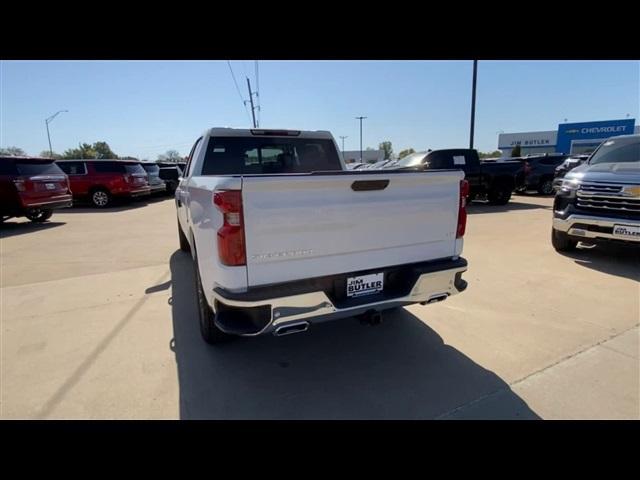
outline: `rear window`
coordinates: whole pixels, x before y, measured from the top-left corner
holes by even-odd
[[[136,163],[114,162],[95,162],[93,166],[96,172],[101,173],[127,173],[131,174],[138,173],[146,173],[142,166]]]
[[[57,164],[66,174],[71,175],[81,175],[86,174],[86,168],[84,162],[62,162]]]
[[[181,173],[177,167],[163,167],[159,169],[159,175],[161,179],[177,179],[181,174]]]
[[[16,174],[16,170],[14,164],[15,163],[11,160],[0,159],[0,175],[14,175]]]
[[[209,140],[202,170],[202,175],[263,174],[296,173],[306,173],[316,171],[341,171],[342,167],[333,141],[328,139],[280,138],[216,137]]]
[[[19,175],[59,175],[64,173],[56,164],[52,162],[48,162],[44,163],[36,162],[21,163],[17,162],[16,164],[16,168]]]
[[[124,165],[116,162],[93,162],[93,166],[94,170],[98,173],[125,173]]]
[[[133,174],[140,174],[140,173],[144,174],[146,173],[144,168],[139,164],[126,164],[124,165],[126,173]]]
[[[156,175],[158,175],[160,170],[159,166],[155,164],[142,164],[143,169],[148,173]]]

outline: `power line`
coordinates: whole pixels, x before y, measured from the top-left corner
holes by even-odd
[[[251,121],[247,107],[246,101],[242,95],[236,80],[236,78],[229,60],[227,60],[228,65],[237,91],[240,97],[248,117],[249,121]]]

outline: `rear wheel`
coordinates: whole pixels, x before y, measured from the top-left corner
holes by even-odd
[[[491,204],[498,205],[504,205],[508,203],[511,197],[512,193],[511,189],[504,187],[498,186],[490,190],[487,196],[488,200]]]
[[[552,234],[551,236],[552,244],[555,250],[561,252],[574,250],[576,247],[578,242],[572,239],[565,233],[552,228]]]
[[[198,269],[197,260],[194,259],[194,276],[196,287],[198,308],[200,331],[203,339],[209,344],[214,345],[224,343],[232,339],[233,336],[225,333],[216,326],[214,321],[215,317],[215,314],[209,306],[204,293]]]
[[[554,193],[553,182],[551,179],[547,179],[540,183],[540,184],[537,189],[539,194],[544,195],[550,195]]]
[[[50,218],[53,214],[53,210],[47,209],[34,208],[27,211],[25,215],[27,218],[33,222],[39,223],[44,222]]]
[[[110,205],[112,200],[111,199],[111,195],[106,189],[100,188],[92,191],[90,195],[90,198],[92,205],[98,208],[104,208]]]

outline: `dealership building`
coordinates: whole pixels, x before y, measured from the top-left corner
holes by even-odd
[[[640,127],[635,125],[635,119],[624,119],[622,120],[611,120],[576,123],[567,123],[559,124],[557,130],[514,133],[500,133],[498,139],[498,148],[502,153],[502,158],[511,156],[512,149],[520,144],[521,155],[552,153],[576,154],[592,152],[602,141],[613,136],[640,133]]]

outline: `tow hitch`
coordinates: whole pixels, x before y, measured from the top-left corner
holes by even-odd
[[[362,314],[357,316],[357,317],[361,324],[366,325],[378,325],[382,323],[382,313],[374,310],[370,310]]]

